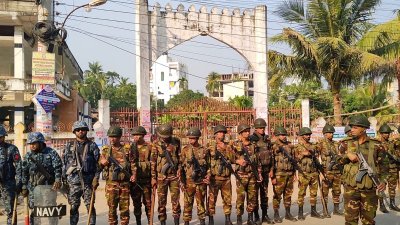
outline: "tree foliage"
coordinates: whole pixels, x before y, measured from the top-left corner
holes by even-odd
[[[252,108],[253,106],[253,99],[251,97],[247,96],[236,96],[233,98],[229,98],[229,103],[230,103],[237,107],[246,108]]]
[[[186,104],[189,102],[194,101],[200,99],[204,97],[204,94],[203,94],[199,92],[195,92],[191,90],[183,90],[178,94],[172,97],[168,102],[165,107],[168,108],[170,108],[181,105]]]

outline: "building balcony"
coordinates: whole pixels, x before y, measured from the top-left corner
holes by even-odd
[[[32,80],[30,79],[22,79],[11,77],[6,77],[2,76],[4,77],[0,77],[0,83],[4,84],[2,85],[5,93],[6,92],[22,92],[35,93],[36,89],[34,84],[32,84]]]

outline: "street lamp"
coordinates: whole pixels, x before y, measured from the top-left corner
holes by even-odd
[[[91,7],[96,7],[104,4],[108,1],[106,0],[91,0],[89,3],[79,6],[72,10],[65,18],[62,24],[61,28],[63,28],[67,20],[72,13],[81,8],[86,7],[90,8]]]

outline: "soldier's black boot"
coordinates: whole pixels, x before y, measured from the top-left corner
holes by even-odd
[[[303,206],[299,206],[298,216],[298,220],[305,220],[305,218],[303,212]]]
[[[166,225],[166,221],[164,220],[162,221],[160,221],[160,225]]]
[[[242,225],[242,217],[243,216],[239,215],[237,217],[237,225]]]
[[[248,216],[247,225],[256,225],[256,224],[253,219],[253,213],[249,213]]]
[[[289,220],[294,222],[298,220],[292,215],[290,211],[290,207],[285,207],[285,212],[286,210],[285,215],[285,219]]]
[[[379,208],[382,213],[389,213],[389,212],[386,208],[384,203],[383,198],[379,198]]]
[[[214,221],[213,216],[209,216],[209,225],[214,225]]]
[[[333,215],[342,215],[344,214],[340,211],[339,207],[339,203],[334,203],[334,206]]]
[[[395,201],[395,199],[394,198],[390,198],[390,205],[389,206],[390,210],[393,210],[399,212],[400,210],[400,208],[396,206]]]
[[[323,219],[324,217],[322,215],[317,212],[316,207],[317,206],[311,206],[311,217],[320,218],[318,219]]]
[[[274,222],[277,223],[282,223],[282,220],[279,214],[279,209],[274,209]]]
[[[225,225],[232,225],[231,219],[230,218],[230,214],[226,214],[228,215],[225,215]]]
[[[188,221],[184,221],[184,225],[189,225],[190,222]]]
[[[135,215],[136,221],[136,225],[141,225],[141,216],[139,215]]]
[[[254,222],[257,224],[259,224],[260,220],[259,211],[258,213],[258,209],[259,208],[255,209],[254,214]]]
[[[178,217],[176,218],[174,218],[174,223],[175,225],[179,225],[179,222],[180,218]]]
[[[260,223],[258,224],[261,224],[265,222],[265,223],[270,224],[274,224],[274,220],[269,217],[267,211],[268,210],[263,210],[262,213],[262,218]]]
[[[200,219],[200,225],[205,225],[205,219]],[[189,225],[189,224],[188,223],[188,225]]]

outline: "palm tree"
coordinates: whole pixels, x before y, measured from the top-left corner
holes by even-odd
[[[217,91],[218,89],[218,97],[220,97],[220,93],[219,91],[221,87],[221,85],[220,81],[221,75],[216,72],[211,72],[208,76],[207,84],[206,85],[206,89],[209,94],[209,97],[213,97],[212,96],[216,89]]]
[[[179,87],[180,91],[187,90],[188,88],[188,79],[186,77],[183,77],[179,78],[177,82],[179,82]]]
[[[281,4],[277,11],[278,15],[285,20],[298,26],[299,30],[297,31],[290,28],[285,28],[282,33],[272,38],[275,43],[279,42],[288,44],[293,51],[293,55],[287,55],[274,51],[269,52],[269,60],[270,64],[275,64],[278,69],[285,71],[281,74],[290,74],[304,80],[321,82],[322,78],[326,80],[333,97],[335,125],[341,125],[342,100],[340,94],[341,88],[355,83],[366,74],[379,69],[384,69],[389,70],[391,63],[376,55],[361,50],[354,47],[355,44],[368,28],[368,23],[370,12],[378,5],[379,1],[375,0],[367,0],[361,1],[349,0],[345,1],[319,0],[308,0],[306,3],[301,0],[289,0]]]

